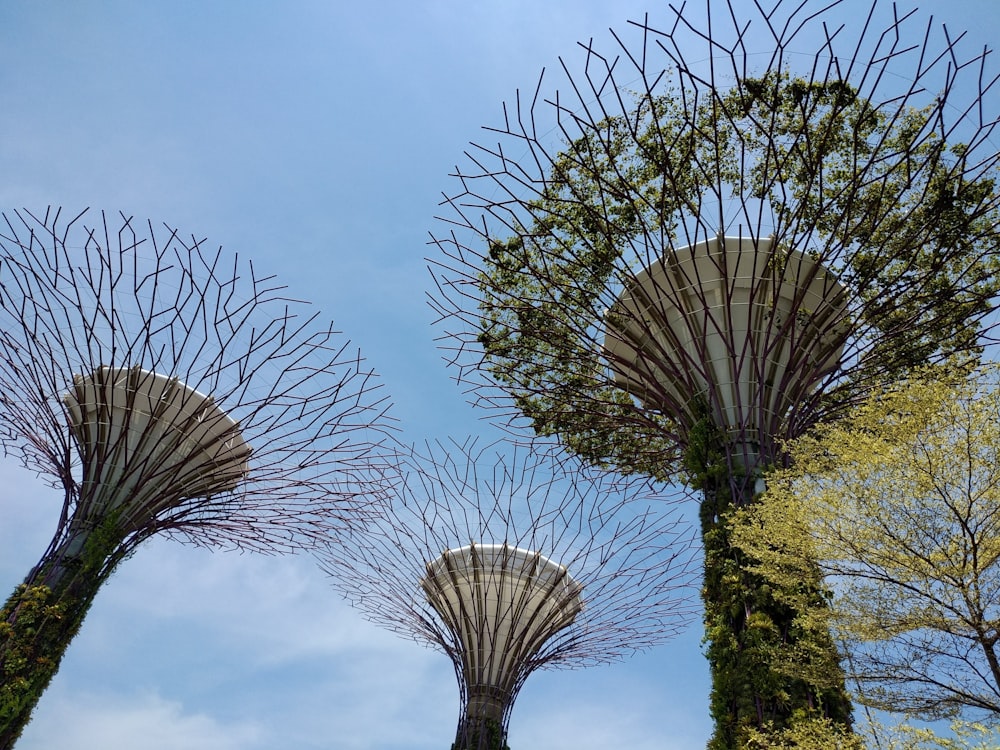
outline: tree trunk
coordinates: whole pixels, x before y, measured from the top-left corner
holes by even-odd
[[[701,517],[705,562],[703,591],[707,649],[712,681],[710,710],[716,727],[707,750],[738,750],[743,747],[746,728],[785,729],[796,712],[825,717],[850,728],[852,711],[836,646],[829,634],[796,628],[795,611],[775,598],[771,585],[746,569],[751,563],[731,542],[728,522],[734,505],[730,486],[704,487]],[[787,667],[802,658],[808,658],[811,673],[819,664],[823,670],[823,686],[793,675]],[[800,584],[815,588],[816,598],[822,597],[821,579],[817,569],[816,579]],[[741,497],[738,503],[750,502]]]
[[[487,688],[478,690],[470,687],[470,693],[460,721],[455,743],[451,750],[509,750],[506,741],[506,728],[504,720],[505,707]]]
[[[64,544],[45,557],[16,589],[0,611],[0,750],[10,750],[21,735],[36,705],[58,669],[62,658],[81,626],[97,592],[113,567],[105,556],[86,555],[67,558]]]

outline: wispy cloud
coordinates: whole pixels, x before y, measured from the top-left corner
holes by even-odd
[[[18,746],[19,750],[49,750],[53,748],[72,748],[76,750],[103,750],[128,747],[152,750],[252,750],[271,746],[265,732],[253,720],[224,721],[155,694],[123,695],[89,692],[68,691],[64,689],[53,689],[49,700],[39,710],[32,727]]]

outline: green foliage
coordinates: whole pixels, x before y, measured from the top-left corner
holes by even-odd
[[[777,582],[757,573],[755,560],[732,544],[730,519],[737,510],[731,503],[714,503],[721,511],[714,522],[703,511],[705,636],[712,677],[710,711],[716,727],[708,750],[726,750],[745,747],[755,729],[785,730],[805,707],[815,716],[835,723],[843,733],[850,734],[851,703],[845,689],[839,656],[823,618],[808,622],[798,615],[804,597],[813,608],[826,602],[817,569],[805,569],[797,580]]]
[[[491,376],[511,390],[515,403],[540,435],[560,435],[574,451],[596,463],[630,466],[659,477],[675,456],[673,444],[663,439],[677,430],[665,416],[636,411],[631,395],[603,381],[596,349],[581,342],[576,327],[581,320],[591,320],[612,268],[608,261],[616,253],[614,246],[605,242],[601,252],[571,252],[554,265],[553,275],[535,279],[538,264],[550,265],[536,238],[515,236],[491,246],[487,270],[483,277],[482,328],[478,338],[486,353]],[[630,425],[633,430],[623,430],[622,425]],[[553,220],[553,232],[559,224]],[[645,438],[656,435],[652,442]]]
[[[43,560],[31,577],[17,588],[0,611],[0,748],[11,748],[29,721],[35,706],[58,670],[62,658],[81,626],[97,591],[123,557],[117,514],[111,514],[90,532],[78,557],[66,559],[58,549],[49,560]]]
[[[877,108],[843,81],[809,82],[772,71],[759,78],[745,78],[728,91],[678,92],[638,97],[632,112],[595,123],[553,158],[546,181],[536,198],[519,203],[523,212],[510,237],[492,240],[478,278],[480,331],[484,368],[508,392],[539,434],[560,436],[573,450],[594,462],[665,478],[677,469],[694,419],[683,404],[643,405],[614,385],[603,362],[599,339],[614,298],[634,278],[635,265],[649,265],[699,226],[704,234],[706,206],[734,200],[764,200],[772,216],[778,244],[814,253],[840,277],[855,304],[854,334],[864,358],[818,404],[827,412],[839,410],[875,381],[890,382],[931,357],[977,351],[977,321],[1000,288],[998,191],[993,177],[980,175],[967,163],[964,145],[947,145],[933,129],[934,110]],[[796,432],[813,421],[799,419]]]
[[[0,666],[0,736],[4,735],[12,722],[32,707],[58,667],[58,659],[53,659],[50,640],[53,629],[52,624],[62,623],[66,613],[66,603],[53,601],[52,592],[48,587],[22,584],[15,591],[0,611],[0,652],[3,656]]]
[[[862,739],[844,726],[814,712],[804,711],[797,711],[786,727],[776,729],[771,723],[762,728],[752,728],[748,729],[743,750],[865,750],[865,744]]]
[[[44,585],[21,584],[0,610],[0,717],[0,748],[10,748],[22,733],[36,704],[56,673],[66,649],[78,631],[100,583],[74,577],[71,583],[55,591]]]
[[[730,482],[731,474],[727,457],[725,435],[712,421],[708,413],[707,406],[696,407],[703,414],[692,426],[688,433],[681,465],[690,486],[706,493],[702,512],[703,516],[702,523],[704,528],[706,512],[716,518],[722,512],[712,501],[718,493],[716,488],[727,488]]]
[[[952,722],[947,735],[938,734],[928,727],[899,723],[868,722],[857,734],[846,731],[842,726],[808,711],[797,712],[787,728],[779,729],[769,726],[762,729],[753,728],[748,731],[744,750],[994,750],[1000,746],[1000,736],[995,729],[980,724],[960,721]]]
[[[866,735],[871,738],[870,745],[874,750],[996,750],[1000,745],[1000,734],[995,727],[989,727],[979,723],[956,720],[950,723],[950,733],[946,736],[939,735],[929,727],[915,726],[904,723],[889,725],[874,722],[867,727]]]

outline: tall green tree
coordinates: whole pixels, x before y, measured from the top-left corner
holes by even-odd
[[[471,167],[458,170],[463,189],[449,198],[449,231],[437,238],[435,304],[447,329],[459,375],[504,422],[556,437],[594,464],[690,485],[699,491],[705,558],[704,598],[707,651],[712,671],[713,750],[741,747],[751,727],[781,726],[800,710],[849,726],[851,710],[830,634],[796,629],[796,613],[731,542],[728,517],[751,501],[763,470],[789,461],[781,445],[821,421],[838,419],[874,388],[904,378],[913,368],[954,356],[976,357],[1000,282],[997,153],[988,147],[991,119],[966,115],[992,81],[945,38],[934,52],[932,37],[899,15],[877,32],[871,23],[833,37],[817,29],[830,8],[806,17],[809,3],[756,16],[720,7],[706,27],[680,13],[660,25],[637,23],[641,41],[603,55],[587,45],[580,77],[569,75],[567,89],[508,106],[504,124],[490,132],[498,141],[470,152]],[[825,685],[772,667],[784,650],[809,654],[815,672],[834,671]],[[760,63],[744,50],[752,28],[765,29],[774,55]],[[786,49],[802,50],[809,27],[823,35],[814,56],[796,57],[794,73]],[[901,50],[881,46],[915,32],[924,43]],[[810,597],[824,598],[818,570],[808,575]],[[680,54],[699,38],[707,42],[706,56]],[[724,19],[735,22],[727,38]]]

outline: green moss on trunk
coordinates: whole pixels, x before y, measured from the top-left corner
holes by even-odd
[[[711,680],[710,712],[716,727],[707,750],[744,750],[750,730],[781,730],[789,727],[794,717],[804,715],[826,718],[850,732],[852,707],[835,643],[829,633],[799,627],[796,612],[770,582],[750,570],[755,563],[732,544],[729,519],[736,508],[754,502],[746,475],[728,459],[724,436],[704,417],[691,432],[684,464],[691,481],[703,494],[700,516],[704,553],[704,581],[702,591],[704,606],[706,654],[710,664]],[[811,589],[817,601],[823,600],[822,582],[817,568],[814,579],[798,583]]]
[[[64,654],[79,630],[99,589],[127,553],[117,526],[117,518],[113,515],[87,533],[83,545],[75,545],[66,539],[35,567],[22,584],[18,586],[0,611],[0,750],[10,750],[21,735],[42,695],[57,672]],[[67,550],[76,548],[78,554],[67,554]]]

